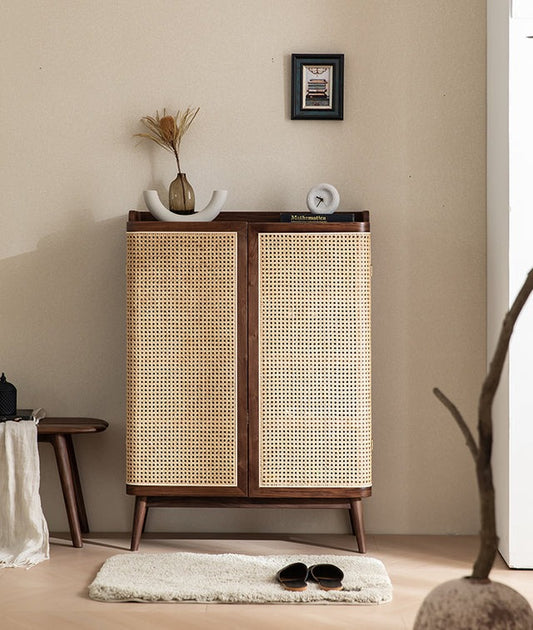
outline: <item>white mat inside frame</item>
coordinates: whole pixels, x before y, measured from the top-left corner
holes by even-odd
[[[89,587],[89,595],[92,599],[109,602],[137,601],[142,602],[260,603],[379,604],[392,601],[392,584],[381,560],[359,555],[273,555],[257,556],[233,554],[164,553],[158,554],[126,553],[108,558]],[[320,563],[336,564],[345,574],[342,591],[327,591],[320,589],[317,584],[309,582],[306,591],[294,592],[283,589],[276,579],[277,571],[294,562],[302,562],[309,566]]]

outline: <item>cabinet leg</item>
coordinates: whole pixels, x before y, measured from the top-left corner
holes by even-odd
[[[135,505],[132,532],[131,544],[130,551],[137,551],[139,547],[145,520],[148,508],[147,503],[147,497],[137,496]]]
[[[142,530],[142,534],[146,533],[145,532],[147,521],[148,512],[148,508],[147,506],[145,516],[143,521]]]
[[[366,553],[366,545],[363,521],[362,502],[360,498],[355,499],[350,499],[350,518],[353,534],[355,535],[359,552],[363,554]]]

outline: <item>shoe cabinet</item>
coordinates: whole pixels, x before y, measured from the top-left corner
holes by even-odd
[[[361,499],[372,494],[371,376],[370,233],[368,213],[356,213],[354,222],[282,223],[277,213],[223,213],[211,223],[156,222],[148,212],[130,212],[127,228],[127,493],[136,496],[131,548],[138,549],[149,507],[306,507],[348,509],[359,551],[365,552]]]

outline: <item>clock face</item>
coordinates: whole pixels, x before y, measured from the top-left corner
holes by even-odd
[[[339,194],[335,187],[325,183],[312,187],[307,196],[307,206],[310,212],[314,214],[331,214],[338,208],[340,200]]]

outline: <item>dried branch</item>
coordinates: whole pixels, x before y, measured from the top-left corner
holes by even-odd
[[[479,453],[476,464],[476,471],[480,496],[481,518],[480,547],[478,555],[473,568],[472,578],[487,580],[497,554],[498,540],[496,529],[495,506],[495,496],[493,484],[491,461],[493,432],[492,405],[501,377],[513,329],[520,313],[533,289],[533,268],[529,273],[511,308],[505,317],[490,367],[482,387],[478,407]]]
[[[434,388],[433,392],[440,401],[450,412],[456,421],[466,440],[466,444],[471,452],[474,460],[477,460],[478,454],[478,448],[474,438],[462,415],[457,408],[438,388]]]
[[[481,519],[480,548],[470,578],[478,580],[488,580],[497,553],[498,541],[495,514],[495,497],[491,465],[492,445],[492,405],[501,377],[513,329],[520,313],[533,289],[533,268],[529,273],[513,304],[504,319],[495,351],[486,377],[483,383],[478,405],[478,431],[479,439],[477,445],[459,410],[439,389],[435,388],[433,392],[452,414],[466,438],[466,442],[474,458],[476,465],[476,472],[480,502]]]

